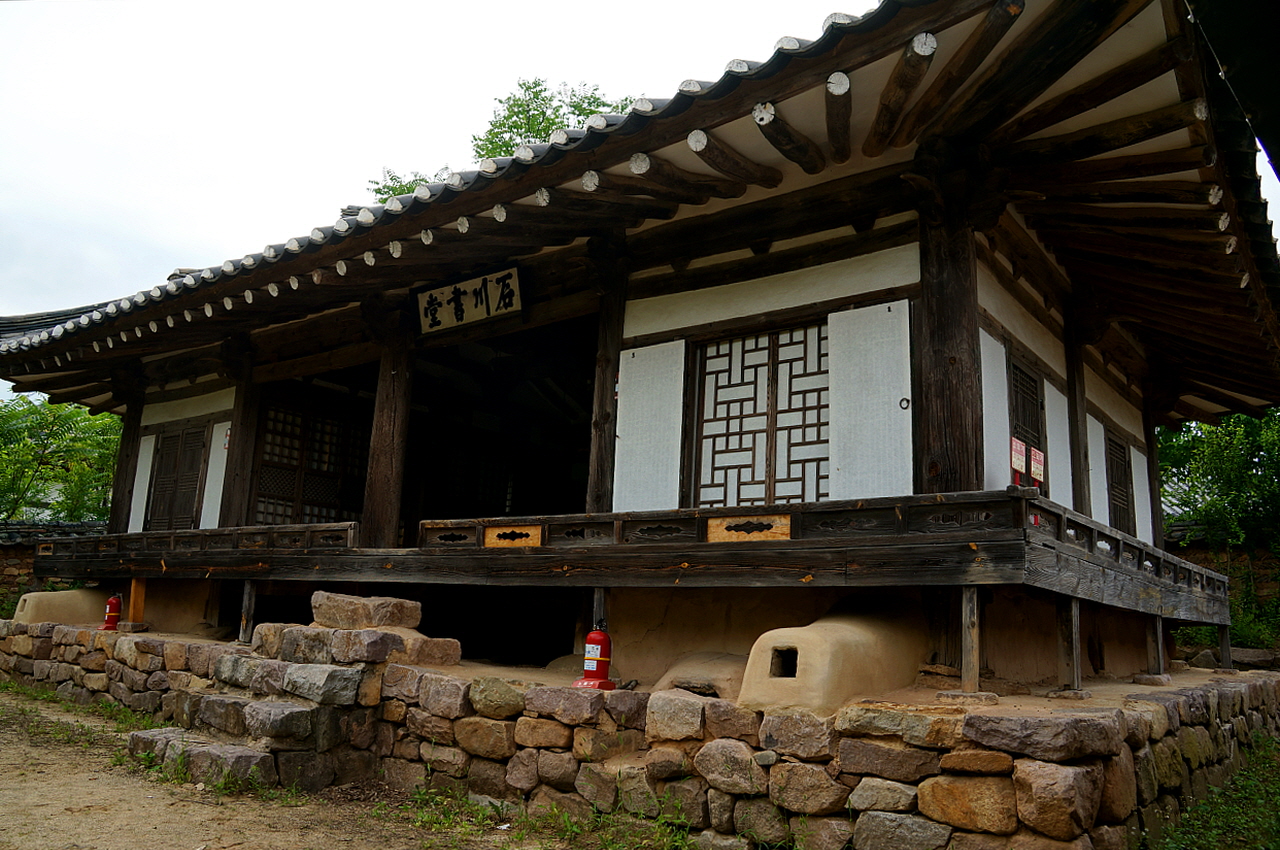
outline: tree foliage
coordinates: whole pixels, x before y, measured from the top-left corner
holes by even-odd
[[[32,401],[22,396],[0,403],[0,521],[54,521],[77,522],[106,519],[109,513],[112,478],[121,430],[120,420],[111,414],[90,415],[81,407]]]
[[[1165,506],[1171,520],[1196,526],[1211,546],[1266,549],[1280,554],[1280,414],[1273,408],[1262,420],[1242,415],[1227,416],[1220,425],[1188,424],[1180,432],[1162,428],[1159,447]]]
[[[622,113],[630,106],[631,98],[612,100],[600,93],[598,85],[583,83],[573,85],[563,83],[553,89],[544,78],[521,79],[515,91],[503,98],[497,98],[493,115],[485,132],[471,137],[473,155],[476,161],[492,158],[512,156],[520,144],[547,142],[556,129],[583,126],[589,117],[602,112]],[[411,193],[417,186],[444,178],[450,170],[446,167],[432,177],[417,171],[403,175],[384,167],[381,180],[370,180],[370,190],[382,203],[394,196]]]

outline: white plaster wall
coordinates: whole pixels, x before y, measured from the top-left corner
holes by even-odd
[[[677,341],[622,351],[619,367],[613,510],[618,511],[666,510],[679,507],[684,412],[685,342]]]
[[[1091,369],[1085,368],[1086,398],[1098,407],[1118,425],[1145,445],[1143,422],[1141,411],[1126,400],[1108,383]]]
[[[1010,448],[1010,429],[1006,348],[1003,343],[984,330],[980,330],[980,350],[982,385],[984,466],[984,484],[986,489],[1003,489],[1011,483]]]
[[[1153,543],[1153,507],[1151,502],[1148,478],[1148,460],[1147,455],[1130,446],[1130,457],[1136,536],[1144,542]]]
[[[830,499],[872,498],[913,493],[913,471],[909,309],[906,300],[832,313],[828,319]]]
[[[212,427],[200,522],[200,528],[215,528],[219,526],[221,503],[228,453],[231,421],[216,422]]]
[[[1072,500],[1073,485],[1067,397],[1050,383],[1044,382],[1046,428],[1048,445],[1047,450],[1048,480],[1050,496],[1056,502],[1068,507],[1074,507]]]
[[[920,278],[918,244],[909,244],[869,255],[738,283],[632,301],[627,306],[623,336],[635,337],[713,322],[806,305],[918,282]]]
[[[1029,349],[1042,360],[1060,377],[1066,377],[1065,355],[1062,341],[1021,306],[997,281],[990,270],[983,264],[979,262],[977,276],[979,305],[986,310],[1020,343]]]
[[[1098,521],[1110,524],[1110,504],[1106,468],[1106,442],[1105,429],[1102,423],[1092,416],[1087,416],[1090,485],[1091,517]]]
[[[145,426],[231,410],[235,400],[235,388],[226,388],[209,394],[179,400],[145,405],[141,417],[141,425]]]
[[[127,528],[129,532],[138,532],[143,530],[146,508],[150,475],[156,438],[155,435],[145,435],[140,441],[137,465]]]

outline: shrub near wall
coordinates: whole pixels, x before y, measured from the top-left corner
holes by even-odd
[[[1279,675],[1263,671],[1227,677],[1197,688],[1152,688],[1126,699],[1123,708],[1024,713],[999,708],[857,702],[827,719],[807,714],[764,715],[683,691],[607,693],[451,676],[438,670],[456,662],[456,643],[380,629],[345,629],[274,625],[260,627],[253,647],[108,633],[52,624],[22,625],[0,619],[0,678],[52,685],[70,699],[118,701],[173,723],[173,727],[132,734],[130,748],[208,782],[231,777],[310,788],[378,776],[397,786],[452,786],[510,808],[557,808],[575,815],[618,809],[686,824],[701,848],[738,848],[788,842],[813,850],[836,850],[850,843],[859,850],[1126,848],[1178,819],[1181,801],[1204,797],[1242,765],[1241,746],[1255,730],[1277,733]]]

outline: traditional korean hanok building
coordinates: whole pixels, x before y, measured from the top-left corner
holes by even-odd
[[[124,417],[109,536],[45,544],[36,572],[132,587],[131,618],[159,620],[176,605],[216,620],[306,618],[306,595],[316,587],[422,598],[426,633],[460,638],[467,656],[538,665],[571,651],[605,599],[621,675],[651,684],[681,660],[741,659],[768,630],[801,628],[824,616],[909,624],[906,680],[925,662],[959,667],[970,690],[980,676],[1079,687],[1082,675],[1163,670],[1163,631],[1174,623],[1228,623],[1227,579],[1163,550],[1153,427],[1261,411],[1279,398],[1276,250],[1259,190],[1254,133],[1181,0],[888,0],[862,19],[832,14],[815,41],[784,37],[765,61],[732,60],[718,81],[687,80],[669,99],[639,99],[626,115],[607,115],[379,206],[347,207],[335,222],[209,269],[183,269],[140,293],[91,307],[3,320],[0,373],[17,387]],[[810,652],[843,657],[798,639],[773,646],[764,677],[804,679]]]

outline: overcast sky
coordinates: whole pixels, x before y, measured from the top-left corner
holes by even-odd
[[[469,166],[470,135],[484,129],[498,97],[513,91],[518,76],[599,83],[606,95],[668,97],[685,78],[715,80],[731,58],[766,60],[781,35],[815,39],[830,11],[860,14],[875,5],[867,0],[793,0],[758,5],[652,0],[644,3],[406,2],[399,0],[24,0],[0,3],[0,199],[7,213],[0,234],[0,316],[77,306],[133,293],[161,283],[174,268],[213,266],[333,222],[345,204],[373,202],[366,185],[386,165],[400,172]]]

